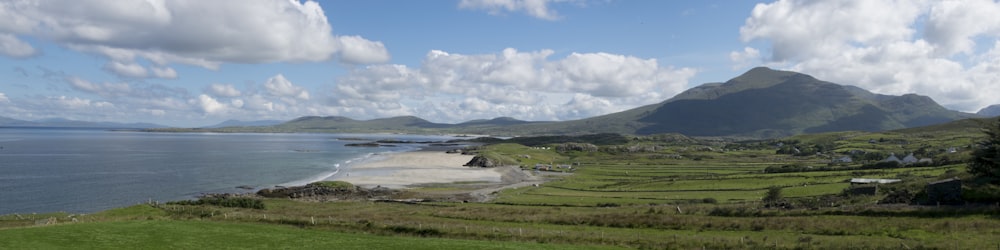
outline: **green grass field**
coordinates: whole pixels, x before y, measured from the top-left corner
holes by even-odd
[[[581,246],[514,242],[389,236],[307,229],[290,226],[259,223],[183,220],[132,220],[128,221],[81,223],[19,229],[15,230],[0,230],[0,249],[580,249]],[[599,247],[584,247],[596,249]]]
[[[880,169],[861,169],[862,163],[828,164],[832,155],[856,149],[882,153],[926,152],[920,156],[962,160],[968,152],[948,153],[944,149],[971,144],[977,136],[974,131],[936,133],[925,131],[874,133],[846,132],[798,136],[782,140],[800,147],[825,147],[825,153],[798,156],[775,154],[774,141],[737,143],[710,141],[683,144],[638,140],[608,150],[556,152],[554,144],[543,148],[509,144],[488,145],[482,154],[530,169],[536,164],[572,164],[571,175],[555,175],[555,179],[540,186],[502,190],[494,201],[487,203],[428,202],[415,204],[364,201],[308,202],[285,199],[263,199],[264,209],[178,204],[140,205],[85,215],[0,215],[0,249],[206,249],[273,249],[277,248],[334,249],[549,249],[576,248],[715,249],[905,249],[928,248],[961,249],[1000,249],[1000,204],[980,204],[969,206],[923,206],[908,204],[876,205],[890,193],[904,191],[919,195],[928,182],[956,176],[973,182],[963,163],[953,163]],[[846,195],[850,178],[900,178],[902,183],[881,185],[876,195]],[[785,165],[827,167],[824,171],[765,173],[765,168]],[[763,199],[771,187],[781,188],[781,205],[768,206]],[[457,186],[424,187],[424,191],[455,191]],[[987,185],[986,190],[1000,194],[1000,187]],[[329,185],[348,187],[347,183],[325,183]],[[623,148],[642,149],[624,153]]]

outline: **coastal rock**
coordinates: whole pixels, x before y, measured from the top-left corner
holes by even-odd
[[[598,150],[598,146],[588,143],[574,143],[564,143],[557,146],[556,149],[559,152],[575,151],[588,152],[595,152]]]
[[[257,192],[258,196],[273,198],[290,198],[297,199],[321,197],[342,200],[375,199],[384,199],[397,193],[399,191],[380,187],[376,188],[368,189],[360,187],[332,187],[313,183],[304,186],[286,187],[279,187],[272,189],[263,189]]]
[[[477,155],[471,160],[463,166],[474,167],[492,168],[500,165],[496,162],[486,157],[479,155]]]
[[[396,147],[396,145],[392,145],[382,144],[374,142],[369,142],[365,143],[355,143],[345,144],[345,146],[354,147]]]

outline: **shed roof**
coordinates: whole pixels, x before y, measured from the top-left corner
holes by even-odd
[[[954,181],[958,181],[961,180],[955,177],[954,177],[946,179],[937,181],[936,181],[928,183],[928,185],[933,185],[950,182]]]
[[[857,183],[864,184],[873,183],[886,184],[891,183],[900,182],[903,180],[897,179],[878,179],[858,178],[853,178],[849,181],[852,183]]]

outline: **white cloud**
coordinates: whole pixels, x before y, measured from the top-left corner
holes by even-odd
[[[0,55],[3,55],[11,57],[18,58],[29,57],[37,54],[37,51],[29,44],[19,39],[13,35],[0,33]]]
[[[111,61],[106,67],[113,73],[128,77],[141,77],[150,75],[135,61],[140,58],[155,63],[152,76],[164,78],[176,78],[176,72],[163,66],[169,63],[180,63],[215,69],[222,63],[314,62],[329,60],[339,52],[342,56],[341,61],[349,63],[376,63],[388,60],[388,52],[380,42],[370,41],[359,36],[338,37],[333,34],[324,12],[317,2],[293,0],[243,1],[233,0],[208,1],[182,0],[169,1],[115,0],[45,1],[41,0],[27,0],[0,4],[0,19],[5,20],[0,26],[0,53],[21,58],[35,53],[31,46],[17,39],[14,35],[31,36],[56,42],[75,50],[99,54],[108,57]]]
[[[460,9],[474,9],[485,10],[492,15],[500,15],[506,12],[523,12],[528,15],[537,18],[547,20],[557,20],[561,18],[559,14],[555,11],[550,9],[550,3],[569,2],[579,2],[572,0],[461,0],[458,5]]]
[[[970,0],[966,1],[941,1],[931,6],[928,21],[926,25],[926,39],[933,44],[935,44],[939,54],[944,55],[950,55],[956,53],[973,54],[975,47],[974,37],[986,34],[990,34],[995,37],[1000,33],[1000,19],[996,18],[1000,10],[1000,3],[989,0]]]
[[[63,78],[68,89],[78,92],[65,95],[10,100],[1,92],[0,94],[0,112],[13,117],[33,117],[40,118],[55,117],[96,121],[103,120],[126,121],[194,121],[212,118],[255,120],[264,119],[288,119],[305,115],[325,115],[338,114],[342,109],[327,106],[323,101],[312,100],[308,91],[304,88],[293,84],[281,74],[265,80],[263,84],[250,84],[244,89],[239,89],[230,84],[208,84],[198,93],[189,93],[187,89],[140,82],[92,82],[80,77],[67,76]],[[183,126],[202,126],[208,124],[184,124]]]
[[[132,90],[129,84],[125,83],[93,83],[77,77],[69,77],[67,80],[71,87],[78,90],[107,97],[116,96],[125,96],[130,94]]]
[[[759,64],[762,60],[759,50],[751,47],[745,47],[743,51],[740,52],[734,51],[730,53],[730,60],[736,64],[733,66],[734,70],[735,70]]]
[[[78,110],[94,108],[112,108],[115,106],[109,102],[101,101],[93,101],[93,100],[75,97],[60,96],[58,97],[50,98],[51,101],[56,104],[65,108],[72,110]]]
[[[151,69],[154,76],[158,78],[169,79],[173,79],[177,78],[177,73],[173,68],[169,67],[152,67]]]
[[[693,70],[687,69],[675,71],[671,68],[663,68],[659,66],[656,59],[644,59],[628,56],[600,53],[582,54],[574,53],[556,63],[547,65],[546,69],[554,72],[552,77],[555,84],[554,88],[567,89],[573,92],[586,93],[590,95],[601,97],[623,97],[634,96],[652,90],[668,90],[675,93],[687,86],[687,78],[694,74]]]
[[[264,85],[265,89],[272,95],[282,97],[289,97],[304,100],[308,100],[310,97],[308,91],[301,87],[293,84],[288,80],[281,74],[275,76],[268,79]]]
[[[614,112],[662,101],[686,88],[688,79],[696,73],[694,69],[684,68],[676,69],[659,65],[656,59],[647,59],[607,53],[572,53],[563,58],[550,59],[554,52],[550,50],[520,52],[515,49],[506,49],[496,54],[464,55],[435,50],[428,53],[419,68],[412,68],[402,65],[372,65],[354,70],[339,79],[327,104],[342,114],[362,118],[371,118],[392,115],[418,115],[435,121],[456,122],[472,119],[505,116],[533,120],[560,120],[575,119]],[[571,111],[559,111],[568,103],[578,108]]]
[[[997,68],[990,68],[1000,56],[977,49],[977,41],[996,41],[1000,36],[1000,19],[992,17],[1000,11],[1000,3],[993,1],[903,1],[882,0],[862,1],[814,1],[782,0],[768,4],[758,4],[739,31],[744,41],[762,41],[770,47],[761,49],[748,47],[742,52],[731,52],[731,58],[737,67],[745,67],[746,59],[761,51],[770,51],[764,64],[811,74],[818,78],[844,84],[856,85],[879,93],[890,94],[916,93],[930,96],[945,106],[965,111],[972,111],[997,102],[995,96],[1000,96],[1000,90],[995,83]],[[994,51],[1000,45],[993,44]]]
[[[136,63],[123,63],[116,61],[110,61],[103,67],[107,70],[117,75],[126,77],[135,78],[143,78],[147,76],[147,72],[144,67]]]
[[[227,110],[227,106],[221,103],[215,99],[207,95],[201,94],[198,98],[198,104],[201,108],[201,110],[207,114],[213,114],[222,113]]]
[[[745,41],[757,39],[768,39],[773,45],[771,58],[778,61],[807,59],[811,57],[835,55],[852,43],[871,44],[906,39],[916,32],[910,26],[921,13],[920,1],[901,1],[883,0],[861,1],[816,1],[782,0],[768,4],[757,4],[744,25],[740,29],[741,38]]]
[[[359,36],[338,36],[339,45],[343,50],[341,54],[341,61],[353,64],[367,64],[388,62],[390,60],[390,56],[384,45],[380,42],[367,40]]]
[[[162,117],[166,115],[167,113],[167,111],[160,109],[146,109],[142,108],[144,109],[139,109],[139,112],[148,114],[154,116],[158,117]]]
[[[240,91],[230,84],[211,84],[205,91],[215,96],[228,97],[236,97],[241,95]]]

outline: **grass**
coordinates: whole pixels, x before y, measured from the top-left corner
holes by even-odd
[[[0,231],[0,249],[281,249],[293,247],[297,249],[577,249],[581,246],[514,242],[408,237],[347,233],[324,230],[310,230],[290,226],[254,223],[207,221],[156,220],[83,223]]]
[[[503,190],[492,203],[457,203],[437,202],[413,204],[359,201],[337,202],[307,202],[285,199],[263,199],[264,210],[201,204],[138,205],[87,215],[60,214],[0,216],[0,249],[45,248],[103,249],[110,248],[253,248],[422,249],[499,249],[624,248],[669,249],[823,248],[844,249],[928,248],[995,249],[1000,235],[1000,206],[987,204],[965,207],[912,206],[903,204],[874,205],[891,191],[906,190],[919,194],[927,182],[954,176],[970,179],[963,164],[885,169],[858,169],[861,163],[836,166],[827,171],[763,173],[767,167],[788,165],[826,167],[831,155],[854,149],[883,153],[927,152],[930,156],[960,159],[967,153],[943,154],[941,150],[973,141],[976,135],[969,132],[896,132],[878,133],[846,132],[799,136],[786,139],[803,147],[821,145],[830,151],[815,155],[796,156],[775,154],[774,141],[732,143],[716,141],[673,143],[637,140],[624,145],[603,146],[595,152],[557,152],[554,145],[530,147],[514,144],[488,145],[483,154],[529,169],[536,164],[574,164],[573,175],[561,175],[540,186]],[[904,182],[880,186],[880,193],[873,196],[844,196],[850,178],[900,178]],[[781,187],[784,199],[779,207],[766,207],[761,200],[772,186]],[[417,190],[429,193],[448,193],[476,183],[460,185],[428,185]],[[313,184],[350,189],[350,183],[326,182]],[[1000,188],[985,183],[985,197]],[[58,225],[41,225],[52,220]]]
[[[319,187],[324,187],[333,189],[337,189],[350,190],[355,188],[353,184],[347,182],[341,181],[318,181],[320,182],[315,182],[308,184]]]

